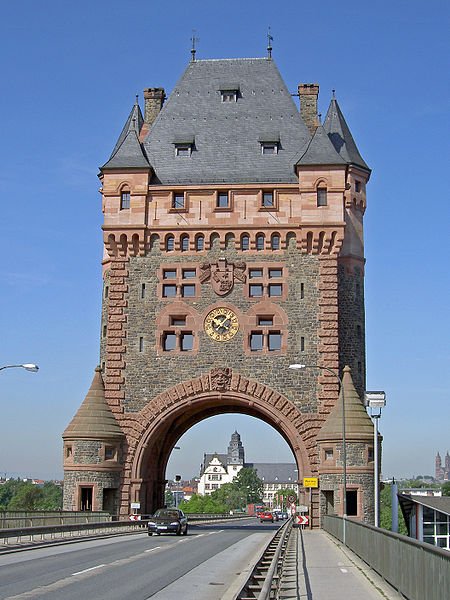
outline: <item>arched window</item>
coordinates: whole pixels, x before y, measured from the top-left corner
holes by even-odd
[[[256,237],[256,250],[260,251],[263,250],[264,250],[264,246],[265,238],[263,234],[258,234]]]
[[[243,234],[241,237],[241,249],[242,251],[246,251],[249,250],[249,235],[247,234]]]
[[[174,249],[174,236],[172,235],[168,235],[166,238],[166,251],[173,251]]]
[[[274,250],[279,250],[280,248],[280,235],[278,234],[273,234],[271,238],[271,249]]]
[[[202,235],[197,235],[195,243],[197,252],[198,251],[203,251],[204,249],[204,236]]]
[[[120,199],[120,210],[129,209],[130,207],[130,190],[126,187],[125,187],[121,190]]]
[[[181,238],[181,251],[184,252],[188,251],[189,249],[189,236],[185,235],[184,234]]]

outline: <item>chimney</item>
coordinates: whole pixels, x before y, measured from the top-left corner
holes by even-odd
[[[165,97],[165,92],[163,88],[145,88],[144,91],[144,99],[145,103],[144,118],[144,123],[149,127],[151,126],[159,113],[163,105]]]
[[[303,120],[312,135],[319,124],[318,117],[318,103],[319,85],[315,83],[309,84],[298,84],[298,92],[300,100],[300,113]]]

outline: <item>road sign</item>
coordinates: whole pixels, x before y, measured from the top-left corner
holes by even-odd
[[[131,505],[131,509],[140,509],[140,502],[132,502]]]
[[[140,521],[141,519],[141,515],[135,514],[131,515],[129,515],[129,520],[134,521]]]
[[[296,515],[294,521],[296,525],[308,525],[309,521],[309,517],[307,516],[300,515]]]
[[[288,499],[288,502],[292,504],[293,503],[296,501],[296,497],[295,496],[291,494],[292,495],[289,495],[287,499]]]
[[[315,478],[311,477],[309,478],[304,478],[303,481],[303,486],[306,488],[317,488],[318,486],[318,478]]]
[[[300,505],[298,506],[297,507],[297,512],[307,512],[309,511],[308,506],[304,505]]]

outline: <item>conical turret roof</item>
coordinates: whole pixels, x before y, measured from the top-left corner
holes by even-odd
[[[103,379],[101,373],[101,368],[97,367],[89,390],[82,404],[63,434],[62,438],[79,439],[90,439],[95,440],[116,438],[125,436],[105,399]]]
[[[346,161],[339,155],[321,124],[316,129],[312,137],[303,148],[296,163],[298,165],[345,165]]]
[[[373,439],[374,431],[372,421],[366,411],[357,393],[352,380],[350,367],[346,366],[343,373],[341,389],[338,402],[334,406],[317,437],[317,441],[322,441],[341,440],[343,436],[342,399],[342,394],[344,394],[346,441],[369,440]]]
[[[370,172],[370,169],[360,154],[346,121],[336,99],[332,97],[325,119],[323,127],[336,150],[346,163],[358,166]]]

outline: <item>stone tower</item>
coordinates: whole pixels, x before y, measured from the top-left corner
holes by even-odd
[[[244,452],[244,448],[239,434],[236,430],[231,437],[230,443],[228,447],[227,460],[227,464],[235,464],[244,465],[245,459]]]
[[[300,111],[272,59],[192,60],[166,101],[163,88],[146,88],[144,116],[136,101],[108,161],[101,168],[104,255],[103,264],[103,300],[100,350],[105,402],[116,424],[117,459],[113,464],[98,458],[103,439],[90,432],[88,453],[81,452],[82,439],[76,430],[64,443],[73,443],[71,463],[66,460],[65,506],[79,508],[80,488],[110,489],[124,519],[130,512],[130,502],[139,502],[143,513],[149,513],[163,503],[166,463],[179,438],[195,424],[212,415],[236,412],[260,418],[277,430],[288,443],[296,460],[300,483],[304,477],[324,475],[327,486],[313,491],[314,525],[318,524],[325,495],[338,514],[343,488],[339,459],[331,473],[320,457],[323,443],[339,444],[337,440],[316,439],[339,398],[339,380],[323,367],[341,375],[346,365],[350,366],[355,397],[362,397],[365,385],[364,270],[363,220],[370,170],[360,154],[336,99],[332,97],[323,126],[317,115],[319,85],[299,84]],[[371,520],[374,459],[368,448],[366,421],[360,420],[362,439],[356,431],[348,458],[349,474],[354,466],[360,475],[351,481],[358,519]],[[104,508],[102,494],[92,494],[92,509]],[[291,363],[311,365],[302,371],[288,370]]]

